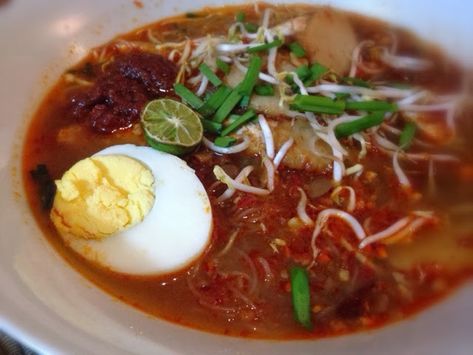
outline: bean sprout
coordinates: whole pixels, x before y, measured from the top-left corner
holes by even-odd
[[[275,169],[277,169],[287,153],[292,146],[294,142],[294,140],[291,136],[286,142],[285,141],[279,150],[276,154],[274,159],[273,162]]]
[[[231,188],[244,192],[251,193],[257,195],[267,195],[271,192],[269,190],[256,187],[249,185],[244,184],[237,181],[231,178],[220,166],[216,165],[213,170],[214,174],[218,180],[222,182]]]
[[[241,152],[247,149],[250,143],[250,141],[248,137],[244,136],[242,142],[238,144],[228,147],[221,147],[216,145],[205,137],[203,137],[203,142],[206,147],[213,151],[217,153],[224,154],[233,154]]]
[[[392,160],[393,168],[396,175],[400,184],[404,187],[406,188],[410,188],[411,186],[410,182],[406,175],[400,166],[398,159],[399,151],[396,151],[393,155]]]
[[[341,210],[335,209],[325,209],[319,213],[316,221],[316,225],[313,232],[311,242],[311,246],[313,253],[313,259],[311,263],[308,268],[310,268],[315,264],[317,256],[319,252],[316,246],[316,240],[325,225],[330,217],[334,217],[339,218],[349,225],[359,240],[363,240],[366,236],[365,232],[360,224],[353,216],[348,213]]]
[[[278,80],[271,76],[267,74],[260,72],[259,75],[259,79],[260,79],[267,82],[271,84],[278,84],[279,82]],[[237,68],[238,69],[242,72],[245,73],[247,72],[248,68],[243,65],[236,57],[233,62]]]
[[[254,167],[252,166],[246,166],[246,167],[242,169],[238,175],[236,176],[235,181],[240,182],[238,183],[243,183],[245,179],[247,179],[250,174],[254,169]],[[236,191],[234,188],[228,187],[226,191],[221,195],[217,198],[217,201],[221,202],[226,200],[232,197]]]
[[[395,55],[386,49],[384,49],[381,56],[381,60],[386,64],[393,68],[398,69],[402,69],[412,71],[424,71],[432,67],[432,62],[423,59],[412,57]]]
[[[258,121],[263,135],[264,143],[265,141],[266,154],[269,158],[273,159],[275,154],[274,149],[274,142],[272,133],[268,123],[264,115],[260,114],[258,116]]]
[[[272,192],[274,190],[275,170],[274,166],[270,159],[267,159],[269,158],[265,156],[262,161],[266,169],[267,175],[267,187],[270,192]]]
[[[355,210],[356,204],[356,197],[355,190],[350,186],[337,186],[333,191],[330,198],[335,199],[343,190],[347,190],[349,193],[349,198],[348,203],[346,208],[347,212],[352,212]]]
[[[413,219],[413,216],[408,216],[401,219],[396,222],[384,230],[369,236],[364,239],[360,242],[359,247],[361,249],[365,248],[366,246],[384,239],[393,237],[399,233],[403,233],[397,237],[401,237],[400,238],[407,234],[412,234],[425,223],[433,218],[430,212],[426,214],[415,211],[414,210],[413,215],[418,217]]]
[[[344,93],[353,95],[357,94],[370,97],[379,98],[391,98],[395,99],[404,98],[412,96],[413,92],[412,90],[401,89],[389,87],[378,87],[374,89],[365,88],[365,87],[342,85],[329,83],[326,83],[306,88],[309,93],[321,93],[327,91],[333,93]]]
[[[205,92],[206,88],[207,90],[208,82],[209,82],[207,77],[206,76],[202,76],[202,80],[198,89],[196,93],[197,96],[202,96]]]
[[[299,190],[301,196],[297,206],[297,213],[299,218],[304,224],[309,225],[313,225],[313,221],[308,215],[306,211],[307,201],[307,196],[303,189],[299,187],[298,188],[298,192]]]

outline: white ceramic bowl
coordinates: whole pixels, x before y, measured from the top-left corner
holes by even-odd
[[[278,354],[288,353],[353,354],[471,354],[473,319],[473,286],[464,287],[450,298],[413,318],[375,331],[325,340],[284,342],[247,340],[218,336],[189,329],[148,317],[132,308],[119,302],[95,287],[67,265],[45,241],[29,212],[22,189],[19,165],[23,135],[29,119],[46,90],[62,71],[82,57],[88,49],[104,42],[116,35],[168,15],[199,8],[204,5],[218,5],[225,1],[192,0],[175,2],[160,0],[143,1],[144,8],[138,9],[131,0],[92,0],[70,1],[0,0],[0,182],[0,328],[41,352],[94,354],[157,353],[167,354],[186,353],[220,354],[239,353]],[[324,2],[370,15],[377,16],[408,27],[427,39],[438,43],[462,63],[469,64],[473,56],[471,16],[473,12],[473,3],[462,0],[431,1],[342,0]]]

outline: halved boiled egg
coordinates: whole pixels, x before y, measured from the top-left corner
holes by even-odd
[[[56,183],[58,189],[51,214],[52,219],[63,239],[71,248],[88,260],[102,267],[121,273],[135,275],[154,275],[172,272],[188,266],[203,253],[209,243],[212,230],[212,216],[210,202],[204,187],[191,168],[181,158],[146,147],[141,147],[128,144],[109,147],[84,160],[77,163]]]

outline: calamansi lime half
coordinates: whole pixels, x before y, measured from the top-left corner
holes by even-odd
[[[142,111],[141,118],[141,122],[145,135],[146,140],[150,146],[156,149],[170,153],[179,155],[191,150],[202,140],[203,134],[203,129],[200,118],[194,111],[181,102],[169,99],[158,99],[149,102]]]

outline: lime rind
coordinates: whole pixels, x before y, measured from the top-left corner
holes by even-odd
[[[175,155],[182,155],[190,152],[195,148],[193,147],[186,147],[173,144],[168,144],[156,142],[145,133],[145,139],[148,145],[153,148],[160,151]]]

